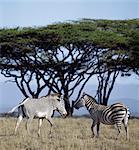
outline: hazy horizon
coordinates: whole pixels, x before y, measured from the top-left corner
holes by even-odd
[[[139,116],[139,84],[135,83],[125,84],[121,83],[115,83],[115,85],[112,92],[108,102],[108,104],[112,104],[116,102],[122,102],[129,107],[130,110],[132,115],[137,116]],[[5,83],[6,82],[0,82],[0,113],[2,112],[6,112],[10,109],[16,105],[24,99],[24,97],[18,88],[15,84],[9,82]],[[85,86],[84,91],[93,96],[95,95],[97,85],[90,82]],[[88,114],[88,113],[85,109],[81,109],[81,111],[77,111],[77,109],[74,113],[75,115]],[[75,100],[76,94],[78,93],[79,87],[78,88],[77,86],[76,91],[70,99],[70,101],[73,100]],[[46,90],[44,90],[41,94],[40,96],[46,95]]]

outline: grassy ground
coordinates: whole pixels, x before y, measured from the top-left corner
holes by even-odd
[[[129,132],[130,138],[127,142],[125,136],[124,128],[122,128],[121,136],[120,136],[119,140],[115,140],[116,136],[116,129],[112,126],[101,125],[101,127],[100,138],[91,138],[91,133],[90,128],[92,120],[88,118],[68,118],[64,119],[60,118],[54,118],[54,122],[57,127],[53,129],[51,137],[48,133],[49,133],[50,126],[49,124],[45,119],[42,126],[41,135],[39,139],[37,136],[37,126],[38,124],[36,119],[33,121],[32,126],[32,135],[28,136],[25,126],[26,120],[24,120],[19,128],[18,133],[16,136],[13,133],[16,121],[16,119],[14,118],[0,118],[0,150],[139,150],[139,120],[137,119],[130,119],[129,122]]]

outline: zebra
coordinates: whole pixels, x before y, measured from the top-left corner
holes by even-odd
[[[78,109],[81,107],[87,106],[86,107],[90,114],[93,121],[91,128],[92,134],[92,139],[95,136],[94,131],[95,126],[97,125],[97,133],[96,137],[99,137],[99,129],[100,123],[102,123],[108,125],[116,125],[118,130],[117,136],[116,139],[118,139],[120,133],[121,127],[122,122],[123,122],[125,129],[126,135],[126,139],[129,139],[128,130],[128,118],[130,113],[128,107],[124,105],[121,103],[116,103],[109,106],[102,105],[97,103],[97,101],[93,97],[89,95],[84,92],[80,99],[79,99],[74,102],[74,106],[77,110]]]
[[[17,132],[17,130],[24,116],[24,115],[28,118],[27,125],[26,123],[28,134],[30,135],[29,127],[34,117],[35,118],[39,118],[38,131],[38,136],[40,136],[40,130],[42,123],[42,122],[44,118],[47,119],[51,126],[52,127],[53,126],[52,115],[54,110],[56,110],[62,115],[66,118],[67,112],[65,108],[64,99],[63,101],[63,97],[64,96],[57,93],[55,94],[51,94],[47,96],[42,97],[37,99],[38,98],[27,98],[20,103],[16,106],[10,111],[7,113],[11,113],[14,112],[17,108],[21,108],[19,112],[19,114],[16,125],[14,133],[15,135]],[[50,129],[50,134],[51,132],[51,128]]]

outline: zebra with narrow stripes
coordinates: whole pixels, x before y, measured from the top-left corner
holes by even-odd
[[[92,132],[92,137],[94,137],[95,136],[94,132],[94,129],[97,124],[97,137],[99,137],[99,129],[100,123],[102,123],[108,125],[114,125],[114,123],[117,127],[118,131],[116,139],[118,139],[120,133],[122,122],[123,122],[125,128],[126,134],[126,139],[130,138],[129,137],[128,132],[128,124],[129,110],[126,106],[121,103],[116,103],[112,105],[108,106],[105,106],[97,103],[97,101],[91,96],[85,93],[84,92],[81,98],[74,102],[74,106],[77,110],[78,109],[81,107],[87,106],[86,107],[90,114],[93,121],[91,128]]]
[[[43,119],[45,118],[50,124],[51,125],[50,132],[51,134],[51,129],[54,124],[52,118],[53,111],[56,110],[64,117],[66,117],[67,113],[66,109],[65,108],[64,99],[63,95],[62,95],[58,93],[54,93],[56,94],[52,94],[39,98],[27,98],[23,101],[10,110],[8,113],[13,113],[18,107],[19,109],[19,114],[15,129],[15,135],[17,132],[17,130],[23,118],[23,116],[26,116],[28,120],[27,123],[27,130],[29,135],[31,135],[30,131],[30,127],[31,123],[34,118],[38,118],[39,122],[38,127],[38,136],[40,136],[40,131],[42,124]],[[21,110],[20,108],[21,106]]]

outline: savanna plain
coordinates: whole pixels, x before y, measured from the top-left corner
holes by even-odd
[[[24,119],[19,128],[18,131],[17,136],[13,134],[16,121],[16,118],[8,117],[1,117],[0,120],[0,150],[139,150],[139,119],[129,119],[129,136],[130,136],[129,140],[126,140],[125,132],[123,126],[122,129],[121,134],[118,140],[116,140],[116,135],[117,131],[115,127],[114,126],[110,126],[102,125],[101,123],[100,132],[100,137],[98,138],[91,138],[91,131],[90,129],[92,121],[90,118],[83,117],[71,118],[65,118],[67,119],[59,118],[54,118],[53,120],[56,126],[53,128],[51,136],[49,133],[50,129],[50,127],[49,123],[45,120],[43,122],[41,130],[41,136],[37,138],[37,131],[38,123],[37,119],[34,119],[31,125],[31,133],[30,137],[27,133],[25,125],[26,123],[26,119]]]

